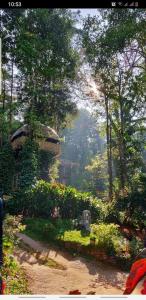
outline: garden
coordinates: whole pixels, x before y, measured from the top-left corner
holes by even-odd
[[[135,228],[135,233],[130,239],[130,233],[123,229],[123,226],[126,230],[126,210],[124,213],[124,207],[122,204],[122,210],[116,209],[116,204],[113,200],[113,204],[109,204],[94,197],[89,193],[83,193],[78,191],[74,188],[65,186],[63,184],[51,183],[40,180],[26,193],[20,195],[20,193],[16,194],[14,199],[10,199],[5,202],[6,211],[12,215],[20,215],[23,217],[22,221],[25,226],[24,233],[36,240],[39,240],[46,243],[54,243],[61,247],[65,248],[73,253],[85,255],[93,257],[98,260],[102,260],[117,265],[122,269],[127,271],[136,256],[143,247],[143,241],[138,235],[136,230],[138,225],[131,219],[131,223],[127,221],[127,228]],[[90,233],[80,224],[80,220],[83,210],[89,210],[91,213]],[[53,215],[54,209],[58,207],[58,215]],[[125,219],[122,217],[125,213]]]

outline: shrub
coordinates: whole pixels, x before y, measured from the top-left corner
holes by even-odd
[[[23,146],[22,151],[20,151],[18,155],[19,157],[19,164],[17,164],[17,167],[20,174],[18,183],[19,189],[19,193],[22,193],[28,189],[32,184],[32,183],[36,182],[37,175],[38,171],[38,145],[33,141],[29,138]]]
[[[102,218],[103,222],[108,223],[115,223],[119,224],[120,223],[120,219],[119,212],[120,214],[120,209],[116,207],[116,201],[114,200],[113,199],[112,203],[105,203],[103,207],[102,208],[103,213],[102,214]]]
[[[67,219],[61,220],[57,220],[33,219],[25,219],[26,229],[26,234],[37,240],[45,241],[50,243],[52,241],[62,246],[62,241],[68,242],[68,247],[73,246],[76,250],[78,246],[74,244],[79,244],[82,246],[92,247],[89,241],[94,238],[95,242],[94,251],[102,250],[109,255],[113,256],[117,265],[125,271],[129,271],[131,265],[136,256],[142,248],[142,244],[140,240],[133,238],[131,242],[127,241],[121,234],[118,229],[118,225],[112,224],[106,224],[102,223],[98,225],[96,224],[91,225],[92,229],[91,233],[87,235],[83,235],[83,232],[80,230],[73,230],[72,225],[72,221]],[[72,245],[69,244],[72,243]]]
[[[28,191],[21,195],[18,192],[12,200],[7,200],[5,204],[6,204],[6,209],[9,213],[14,214],[22,214],[26,216],[33,217],[41,217],[46,218],[51,217],[51,213],[54,207],[59,207],[61,216],[64,219],[72,219],[70,218],[76,219],[81,214],[84,209],[88,209],[91,210],[92,220],[100,219],[101,201],[97,199],[93,199],[90,193],[82,193],[73,188],[69,186],[68,187],[61,184],[53,183],[46,182],[42,180],[40,180]]]
[[[4,238],[4,242],[5,240],[5,239],[10,242],[14,244],[15,244],[17,240],[16,237],[16,233],[24,230],[25,229],[25,225],[22,225],[22,216],[12,216],[8,214],[5,217],[3,224]],[[4,244],[5,246],[5,243]]]
[[[137,186],[135,191],[131,192],[130,192],[125,196],[120,196],[113,202],[112,206],[111,215],[115,218],[115,222],[117,222],[123,224],[127,224],[133,227],[140,227],[144,226],[144,221],[146,217],[146,200],[145,202],[146,197],[146,193],[145,189],[141,190],[140,190],[138,186]],[[106,219],[106,221],[109,221],[109,214]]]
[[[51,220],[39,218],[35,219],[31,218],[33,219],[27,218],[29,219],[25,219],[24,222],[26,225],[26,234],[30,235],[31,237],[35,239],[39,239],[43,241],[52,241],[56,240],[57,236],[59,239],[64,232],[68,230],[72,230],[72,224],[71,220],[60,220],[62,219],[56,220]]]
[[[135,258],[143,248],[143,243],[139,238],[135,238],[135,236],[129,244],[129,248],[130,252],[129,250],[132,259],[136,259]]]
[[[5,143],[0,149],[0,189],[6,194],[11,194],[12,191],[13,179],[14,174],[15,170],[15,163],[14,154],[11,146],[9,143]]]
[[[21,223],[21,216],[15,217],[6,214],[3,226],[3,233],[4,231],[3,240],[3,259],[2,276],[4,280],[6,283],[6,288],[5,293],[8,294],[24,294],[29,292],[27,286],[27,281],[24,273],[17,261],[15,259],[13,255],[14,248],[17,244],[18,240],[16,237],[16,233],[19,231],[23,230],[25,228]]]
[[[122,242],[123,242],[123,238],[118,229],[119,226],[114,224],[106,224],[102,223],[98,225],[94,223],[91,227],[91,229],[92,235],[96,237],[96,243],[98,248],[105,249],[108,253],[115,254],[116,254],[117,250]]]

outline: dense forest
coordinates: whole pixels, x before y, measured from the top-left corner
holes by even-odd
[[[2,29],[2,64],[3,80],[2,84],[0,125],[1,129],[0,139],[1,149],[1,185],[5,193],[12,190],[12,183],[15,172],[15,159],[9,141],[13,133],[24,124],[30,124],[34,136],[40,124],[48,125],[56,130],[60,136],[65,136],[65,143],[62,143],[62,159],[66,159],[78,164],[80,160],[80,167],[76,167],[76,172],[83,175],[85,168],[93,174],[98,177],[95,166],[98,165],[98,159],[103,161],[102,166],[107,164],[109,199],[111,200],[115,195],[134,192],[135,187],[141,186],[141,180],[145,175],[145,161],[144,157],[145,141],[145,29],[145,11],[141,10],[99,10],[97,16],[85,19],[82,29],[77,29],[76,24],[79,16],[69,10],[59,9],[50,10],[46,9],[17,10],[4,10],[1,15]],[[78,109],[78,102],[85,102],[84,107],[86,107],[86,98],[94,107],[94,112],[80,112],[80,118],[76,116]],[[92,90],[83,70],[89,66],[92,78],[97,90]],[[74,174],[77,188],[83,185],[78,181],[85,181]],[[100,133],[106,144],[104,148],[99,145]],[[78,89],[78,98],[73,91]],[[89,125],[84,127],[83,122]],[[10,165],[12,171],[9,175]],[[69,178],[68,185],[72,182]],[[104,172],[104,168],[98,172]],[[87,114],[86,119],[83,115]]]
[[[1,10],[2,66],[2,92],[0,96],[0,189],[4,196],[7,213],[14,215],[20,215],[33,218],[51,218],[53,209],[59,207],[62,219],[66,220],[77,219],[84,209],[89,209],[92,214],[92,222],[103,222],[112,229],[107,234],[118,237],[110,223],[115,223],[115,227],[124,225],[140,229],[146,226],[146,29],[146,11],[142,9],[115,9],[98,9],[96,15],[82,18],[79,12],[71,9],[7,9]],[[100,234],[96,226],[92,228],[94,234]],[[103,236],[106,231],[104,226],[100,225]],[[56,228],[68,226],[62,224]],[[70,224],[68,230],[72,228]]]

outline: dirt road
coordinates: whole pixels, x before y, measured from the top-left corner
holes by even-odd
[[[86,294],[90,292],[94,292],[97,294],[111,295],[110,294],[122,295],[127,275],[126,273],[119,271],[113,267],[109,265],[105,264],[101,262],[93,261],[80,257],[74,257],[65,251],[58,250],[57,248],[35,241],[27,236],[23,234],[19,234],[19,236],[25,244],[32,248],[35,252],[38,251],[40,252],[42,256],[47,256],[63,266],[65,266],[63,270],[51,268],[47,266],[40,264],[36,258],[30,253],[25,250],[20,250],[15,253],[17,259],[20,263],[26,274],[28,279],[29,289],[32,294],[67,294],[71,290],[79,289],[82,294]]]

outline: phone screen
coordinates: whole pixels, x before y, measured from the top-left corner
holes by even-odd
[[[1,276],[1,294],[10,295],[47,295],[75,297],[89,296],[112,297],[134,294],[145,295],[146,257],[146,220],[146,206],[145,202],[146,190],[146,18],[146,11],[142,2],[111,1],[106,3],[97,3],[97,7],[84,8],[78,4],[65,5],[61,8],[59,4],[29,4],[18,2],[9,2],[0,9],[0,39],[1,43],[0,84],[0,188],[2,192],[0,210],[0,254]]]

